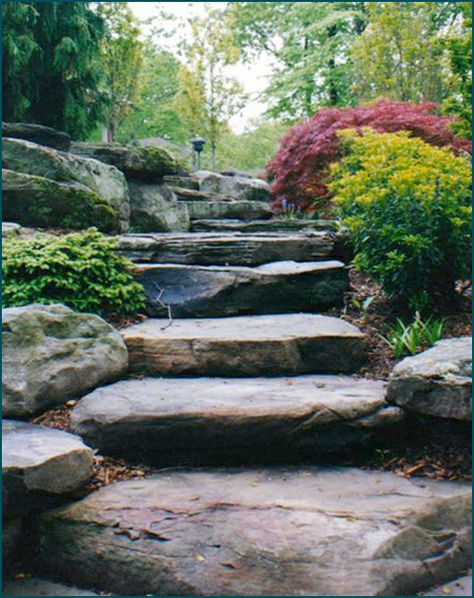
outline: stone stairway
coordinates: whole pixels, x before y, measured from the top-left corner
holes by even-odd
[[[215,199],[209,202],[195,195],[201,191],[181,179],[175,188],[195,192],[177,194],[180,200],[200,207],[194,212],[195,232],[120,236],[120,251],[134,262],[134,273],[145,283],[150,319],[121,331],[128,349],[130,378],[94,390],[79,401],[71,416],[71,428],[100,453],[163,469],[146,479],[121,482],[94,492],[82,500],[39,516],[39,572],[52,579],[118,595],[294,596],[411,595],[454,577],[468,566],[470,491],[464,484],[406,480],[388,472],[317,466],[322,457],[368,443],[403,420],[403,410],[385,402],[385,383],[354,377],[367,359],[366,339],[358,329],[343,320],[316,313],[341,304],[348,285],[342,242],[329,225],[298,226],[251,212],[248,199]]]

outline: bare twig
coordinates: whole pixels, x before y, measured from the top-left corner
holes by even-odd
[[[158,291],[158,295],[155,299],[155,301],[159,303],[160,306],[167,310],[168,318],[168,324],[165,326],[160,329],[164,330],[170,327],[173,323],[172,310],[170,305],[166,304],[161,300],[163,295],[165,291],[165,289],[160,288],[157,283],[153,283],[153,285]]]

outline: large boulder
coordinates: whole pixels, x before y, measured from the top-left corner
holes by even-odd
[[[4,138],[2,146],[2,162],[3,168],[20,173],[46,179],[42,182],[47,191],[42,195],[42,203],[46,202],[49,195],[51,204],[55,205],[53,187],[48,180],[67,185],[82,185],[95,197],[99,197],[101,202],[106,204],[110,207],[110,211],[114,213],[117,231],[124,231],[128,228],[130,213],[129,195],[126,181],[124,175],[114,167],[95,160],[80,157],[22,140]],[[38,179],[33,179],[32,183],[35,187],[31,194],[39,194],[38,187],[42,184]],[[88,226],[96,225],[100,228],[102,223],[96,219],[88,222]],[[17,221],[22,225],[21,214],[20,210]],[[88,196],[88,201],[91,202],[93,196]],[[27,184],[25,179],[22,184]]]
[[[270,198],[270,188],[267,182],[260,179],[255,179],[237,175],[233,176],[225,175],[207,171],[199,171],[194,175],[199,181],[199,187],[201,191],[209,194],[225,196],[238,200],[259,201],[269,202]]]
[[[79,437],[63,431],[24,422],[9,420],[2,420],[2,500],[4,517],[13,518],[26,515],[30,510],[36,510],[49,503],[56,498],[69,494],[79,488],[91,478],[93,471],[93,451],[85,445]]]
[[[164,176],[176,173],[178,169],[178,165],[175,159],[167,149],[153,146],[143,147],[123,146],[119,144],[95,143],[73,143],[71,149],[74,154],[95,159],[114,166],[124,173],[129,179],[153,182],[161,182]]]
[[[221,471],[166,471],[145,480],[123,482],[104,488],[81,501],[41,515],[39,526],[39,560],[44,572],[71,583],[100,588],[115,595],[136,596],[152,595],[167,596],[415,596],[420,591],[453,578],[470,566],[471,542],[471,489],[469,484],[404,479],[390,472],[368,471],[346,468],[280,468]]]
[[[337,261],[307,262],[303,263],[289,261],[266,264],[255,268],[228,266],[191,266],[172,264],[145,264],[134,266],[133,271],[144,287],[147,299],[147,316],[167,316],[167,305],[171,308],[174,317],[223,316],[243,314],[261,314],[321,311],[342,304],[348,287],[348,274],[342,263]]]
[[[21,139],[62,151],[69,151],[71,143],[71,138],[68,134],[43,125],[24,123],[10,123],[2,122],[2,137],[14,138]]]
[[[387,390],[387,400],[408,410],[419,414],[470,422],[472,415],[472,337],[467,337],[441,340],[432,348],[412,357],[407,357],[395,366]]]
[[[251,464],[295,460],[305,456],[314,460],[321,455],[335,453],[350,446],[368,443],[379,432],[403,419],[403,410],[386,404],[384,383],[340,376],[299,376],[291,378],[153,378],[123,381],[97,389],[82,399],[74,409],[71,419],[72,429],[103,454],[109,454],[161,466],[178,465]]]
[[[125,223],[121,221],[117,210],[99,195],[81,183],[61,183],[48,178],[20,173],[2,168],[2,213],[5,218],[19,221],[22,225],[43,228],[53,227],[79,230],[94,226],[105,232],[117,232],[125,230]],[[7,236],[13,236],[13,232],[7,230]]]
[[[2,400],[3,416],[13,418],[25,418],[62,404],[69,399],[80,396],[101,384],[118,378],[126,372],[128,363],[127,350],[118,332],[98,316],[89,314],[79,314],[62,305],[30,305],[25,307],[8,308],[3,310],[2,341],[3,345],[2,358]]]
[[[190,224],[189,214],[186,206],[178,202],[175,195],[165,184],[136,182],[129,182],[131,209],[131,226],[137,228],[142,232],[152,232],[185,231],[189,230]]]

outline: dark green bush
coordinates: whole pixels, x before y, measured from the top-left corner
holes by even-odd
[[[51,304],[60,303],[80,312],[91,312],[105,317],[114,318],[133,315],[144,306],[144,293],[142,285],[137,282],[129,272],[130,263],[124,258],[116,254],[117,242],[114,238],[105,237],[94,228],[86,231],[59,236],[41,235],[3,239],[2,281],[3,303],[4,307],[25,305],[33,303]]]

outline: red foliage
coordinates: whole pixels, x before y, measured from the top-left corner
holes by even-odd
[[[316,200],[327,200],[330,195],[326,184],[329,165],[340,158],[340,142],[336,134],[339,129],[370,127],[379,132],[411,131],[413,135],[431,144],[438,146],[449,146],[455,151],[464,150],[472,153],[472,143],[454,135],[450,128],[453,118],[438,115],[434,113],[437,107],[434,103],[415,104],[407,102],[392,102],[380,99],[376,104],[354,108],[332,108],[322,110],[313,117],[294,127],[290,131],[282,140],[281,145],[272,161],[268,164],[267,169],[273,181],[271,189],[276,198],[277,209],[283,200],[307,208]]]

